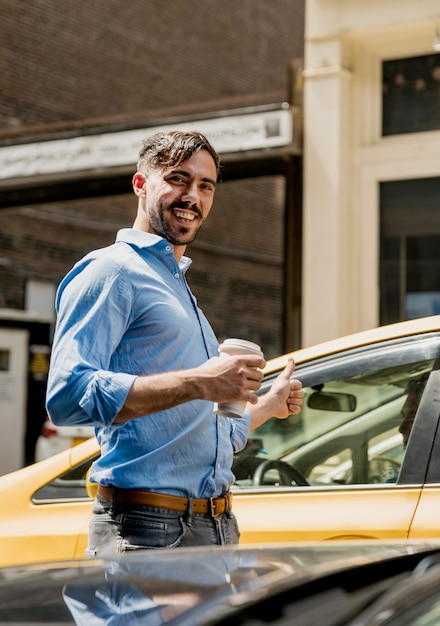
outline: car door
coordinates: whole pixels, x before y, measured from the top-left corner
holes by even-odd
[[[238,518],[244,542],[373,538],[404,538],[417,533],[422,537],[430,500],[435,497],[435,487],[425,487],[438,423],[438,399],[435,394],[440,343],[439,334],[435,333],[378,343],[338,353],[298,365],[294,376],[302,380],[305,393],[304,407],[300,415],[281,420],[272,419],[251,433],[247,448],[236,457],[234,468],[237,479],[234,488],[234,510]],[[418,512],[418,504],[426,499],[426,513]],[[272,377],[265,381],[265,391],[273,381]],[[420,519],[417,532],[414,526],[413,520]],[[431,537],[435,529],[430,521]]]
[[[20,552],[9,557],[13,563],[79,558],[85,558],[85,549],[87,545],[88,525],[92,506],[92,502],[87,489],[87,472],[99,453],[97,441],[93,438],[86,442],[47,459],[35,465],[31,478],[32,483],[28,485],[31,497],[23,524],[26,528],[17,534],[20,545]],[[14,549],[13,542],[9,542],[8,551]],[[7,556],[3,553],[2,558]]]

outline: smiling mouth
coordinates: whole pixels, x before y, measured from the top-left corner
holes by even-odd
[[[187,211],[180,209],[174,209],[174,213],[177,218],[182,219],[188,222],[191,222],[195,220],[196,216],[193,212]]]

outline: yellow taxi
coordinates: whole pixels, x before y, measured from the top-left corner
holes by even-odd
[[[234,510],[240,523],[241,542],[250,544],[343,539],[401,539],[440,538],[440,318],[435,316],[382,327],[283,355],[268,362],[261,392],[265,394],[290,355],[297,363],[294,376],[302,381],[306,393],[302,412],[282,420],[272,419],[250,434],[247,447],[235,458]],[[0,566],[22,563],[84,557],[93,491],[86,478],[91,462],[99,453],[97,441],[93,439],[14,473],[0,477],[0,493],[3,505],[0,520]]]

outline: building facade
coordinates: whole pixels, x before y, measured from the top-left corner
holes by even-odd
[[[304,167],[302,285],[302,345],[307,345],[390,322],[438,313],[440,309],[440,79],[439,3],[434,0],[385,0],[306,0],[304,75]]]

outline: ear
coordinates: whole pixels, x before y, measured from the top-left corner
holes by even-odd
[[[133,189],[136,196],[141,197],[146,196],[146,179],[145,175],[140,173],[141,172],[136,172],[132,180]]]

